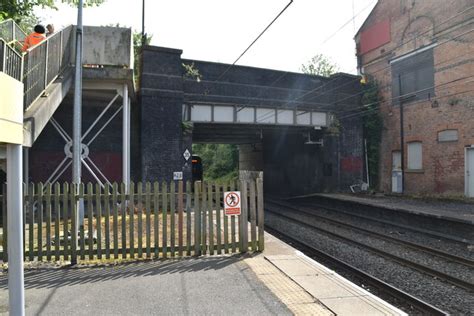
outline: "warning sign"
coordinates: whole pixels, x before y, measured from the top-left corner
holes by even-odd
[[[241,206],[240,191],[234,191],[230,192],[224,192],[224,207],[225,215],[229,216],[236,215],[240,215],[241,213]]]

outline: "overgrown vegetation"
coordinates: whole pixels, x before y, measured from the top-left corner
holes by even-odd
[[[301,67],[301,71],[306,74],[313,75],[317,75],[327,77],[335,73],[339,70],[339,66],[333,62],[327,57],[322,54],[316,54],[305,66],[304,63]]]
[[[79,0],[2,0],[0,8],[0,21],[8,19],[13,19],[18,24],[27,32],[31,30],[33,26],[39,22],[38,17],[34,13],[34,9],[39,7],[44,8],[57,9],[56,3],[67,3],[73,6],[77,6]],[[106,1],[104,0],[84,0],[84,7],[93,6],[97,6]]]
[[[379,183],[379,172],[380,152],[379,148],[381,140],[381,136],[383,127],[383,122],[379,110],[379,106],[382,100],[379,95],[378,83],[374,80],[369,80],[369,82],[363,86],[364,92],[362,99],[362,103],[364,107],[363,125],[364,133],[364,137],[367,141],[367,148],[369,171],[369,175],[371,188],[378,188]]]
[[[204,174],[204,180],[208,181],[211,180],[223,181],[236,180],[238,177],[238,149],[236,145],[226,144],[193,144],[193,154],[198,155],[202,158]]]

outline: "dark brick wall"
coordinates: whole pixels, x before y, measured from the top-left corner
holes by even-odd
[[[181,55],[181,51],[168,49],[157,49],[149,47],[143,51],[143,73],[141,81],[141,148],[142,181],[149,181],[172,180],[174,171],[183,171],[184,180],[191,180],[191,171],[190,160],[188,164],[183,157],[183,153],[187,147],[191,151],[190,138],[183,135],[182,118],[183,94]]]
[[[120,112],[89,146],[90,157],[110,181],[120,182],[122,178],[122,113]],[[64,151],[65,142],[50,122],[42,132],[33,146],[30,150],[30,180],[35,182],[46,181],[65,156]],[[83,98],[82,117],[82,133],[84,134],[106,106],[111,100],[114,95],[109,93],[90,95],[85,93]],[[138,112],[138,107],[136,103],[131,105],[132,109],[131,114],[131,179],[135,181],[139,180],[138,173],[140,169],[136,162],[139,153]],[[72,136],[73,104],[73,96],[68,94],[53,116],[69,135]],[[96,126],[83,142],[87,143],[121,105],[122,100],[119,96],[114,104],[102,118]],[[82,166],[83,182],[96,182],[87,169]],[[71,181],[71,168],[69,167],[59,179],[59,181]]]
[[[279,107],[305,109],[317,109],[336,113],[340,116],[354,113],[360,109],[360,86],[358,77],[339,73],[329,78],[250,67],[236,66],[230,68],[227,64],[180,59],[181,51],[172,49],[156,47],[146,47],[143,56],[143,75],[141,81],[141,148],[142,176],[144,180],[170,179],[173,171],[186,170],[182,156],[186,146],[191,150],[192,134],[183,135],[183,129],[181,125],[183,104],[223,104]],[[349,190],[349,185],[363,179],[362,125],[358,119],[341,121],[340,131],[331,135],[325,130],[314,130],[310,128],[280,128],[276,130],[264,128],[256,134],[246,125],[241,129],[249,129],[249,134],[261,135],[265,190],[270,193],[278,193],[290,195],[324,191]],[[201,81],[184,77],[182,63],[194,65],[201,75]],[[313,140],[324,138],[324,146],[304,145],[309,131]],[[205,128],[203,124],[195,123],[195,130]]]

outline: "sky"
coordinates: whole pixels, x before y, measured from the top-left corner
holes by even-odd
[[[285,0],[146,0],[145,11],[145,30],[148,35],[152,35],[151,45],[182,49],[184,58],[226,63],[233,63],[242,52],[290,1]],[[242,65],[296,72],[301,72],[301,65],[306,64],[315,54],[322,53],[338,65],[341,72],[356,73],[355,45],[353,38],[358,29],[375,5],[376,0],[294,0],[292,4],[239,61],[236,65]],[[141,33],[142,17],[142,0],[107,0],[100,7],[84,9],[84,25],[93,25],[97,26],[115,24],[130,27]],[[38,9],[36,12],[44,24],[53,23],[58,31],[59,27],[77,23],[77,10],[65,4],[58,4],[58,10]]]

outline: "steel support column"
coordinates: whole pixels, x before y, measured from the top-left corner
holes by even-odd
[[[7,151],[7,225],[9,233],[8,248],[9,261],[8,268],[9,309],[10,315],[25,315],[24,302],[25,304],[24,293],[23,251],[23,214],[22,161],[22,146],[15,144],[7,144]]]

